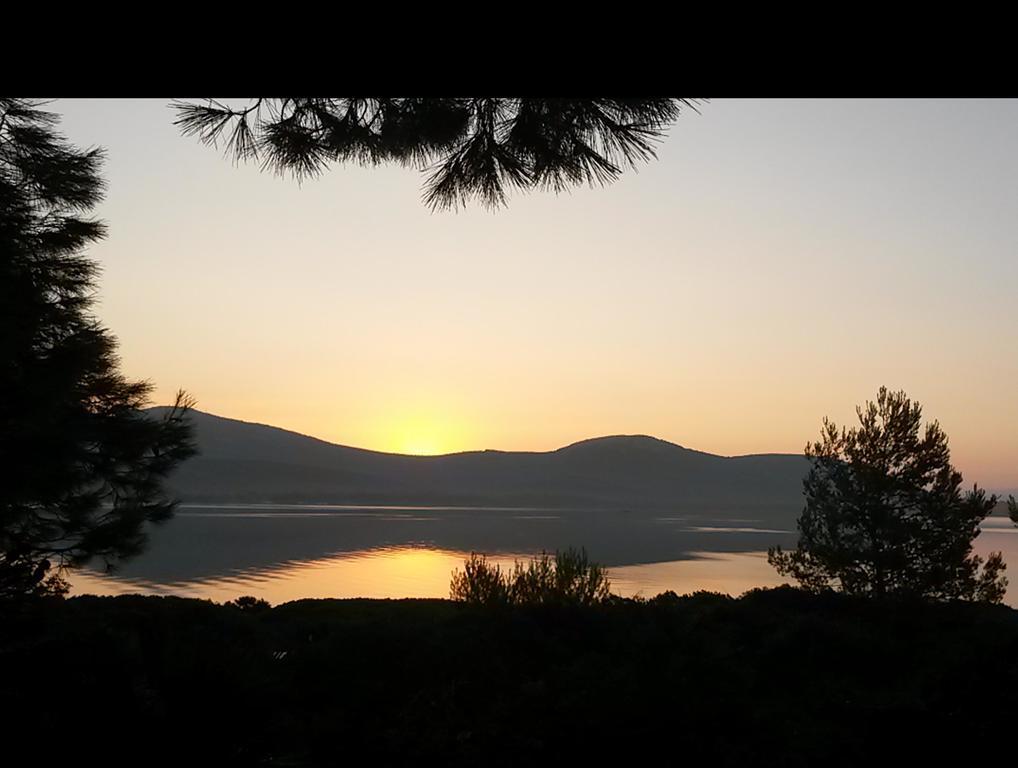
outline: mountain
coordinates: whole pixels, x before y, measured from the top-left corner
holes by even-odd
[[[801,482],[808,465],[802,456],[782,454],[723,457],[689,449],[648,436],[612,436],[586,440],[549,452],[474,451],[438,456],[413,456],[378,452],[333,444],[278,428],[191,411],[201,454],[182,465],[169,480],[170,487],[184,502],[382,504],[531,507],[584,510],[689,512],[733,519],[750,510],[754,517],[778,515],[787,524],[795,519],[802,507]],[[166,408],[150,409],[157,416]]]

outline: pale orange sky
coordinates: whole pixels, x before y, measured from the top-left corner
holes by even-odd
[[[506,210],[432,214],[420,201],[421,176],[404,169],[341,167],[303,185],[242,165],[177,134],[166,101],[56,101],[67,136],[77,144],[106,146],[109,195],[100,210],[111,236],[92,251],[103,266],[99,314],[120,340],[124,371],[157,384],[156,402],[166,402],[179,386],[194,394],[202,411],[283,427],[344,444],[383,450],[432,453],[481,448],[546,450],[595,435],[644,433],[713,453],[798,452],[817,435],[823,416],[854,422],[854,408],[883,385],[907,390],[945,429],[965,479],[993,489],[1018,488],[1018,184],[1018,101],[715,101],[680,118],[653,161],[610,187],[515,196]]]

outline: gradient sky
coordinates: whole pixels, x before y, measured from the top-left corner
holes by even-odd
[[[659,158],[604,188],[514,196],[508,209],[431,213],[421,201],[421,175],[408,169],[341,166],[303,185],[232,161],[176,131],[167,100],[58,100],[49,108],[63,114],[62,130],[76,144],[107,148],[108,197],[99,209],[111,236],[91,251],[103,266],[98,313],[119,339],[125,373],[153,381],[160,404],[183,386],[206,412],[283,427],[344,444],[389,451],[432,453],[482,448],[549,450],[592,435],[644,433],[715,454],[797,452],[818,435],[823,416],[855,423],[854,407],[885,386],[905,389],[945,429],[964,479],[996,490],[1018,488],[1018,101],[716,101],[682,115],[659,148]]]

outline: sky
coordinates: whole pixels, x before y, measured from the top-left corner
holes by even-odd
[[[153,403],[167,403],[179,387],[196,396],[199,410],[289,429],[346,445],[394,452],[441,453],[484,448],[543,451],[602,434],[646,434],[722,456],[800,451],[817,437],[824,417],[852,425],[857,405],[875,397],[880,385],[905,390],[949,434],[953,461],[970,483],[1000,491],[1018,486],[1018,101],[832,100],[717,100],[682,114],[658,148],[658,157],[609,186],[513,195],[507,209],[433,212],[422,202],[422,174],[408,168],[339,166],[303,184],[232,160],[176,130],[168,100],[60,100],[48,107],[62,115],[62,130],[74,144],[106,148],[108,195],[96,212],[109,224],[109,237],[90,251],[103,268],[96,312],[119,340],[123,371],[155,385]]]

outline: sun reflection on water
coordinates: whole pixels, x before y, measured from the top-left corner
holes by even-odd
[[[135,593],[186,596],[222,601],[234,599],[241,595],[254,595],[275,604],[305,598],[404,598],[408,597],[447,598],[452,570],[461,566],[468,553],[430,548],[405,546],[375,549],[305,562],[290,562],[212,579],[163,584],[107,576],[88,571],[76,572],[72,579],[72,594],[122,594]],[[489,561],[511,569],[514,559],[526,559],[525,555],[500,554],[489,556]]]
[[[447,598],[452,570],[461,568],[468,552],[431,547],[408,545],[376,548],[312,560],[283,562],[271,566],[237,571],[227,576],[162,583],[101,574],[86,569],[70,573],[71,595],[91,594],[112,595],[135,593],[203,598],[221,602],[247,594],[265,599],[274,605],[303,598]],[[609,567],[609,575],[615,595],[650,597],[670,589],[680,594],[700,590],[716,591],[736,596],[755,587],[773,587],[784,582],[767,563],[765,552],[703,552],[690,553],[681,560]],[[974,550],[983,557],[991,551],[1001,551],[1014,570],[1018,570],[1018,530],[1006,518],[986,520]],[[488,561],[510,570],[515,560],[528,560],[532,553],[488,553]],[[1018,608],[1018,589],[1011,588],[1004,601]]]
[[[72,594],[123,594],[136,593],[204,598],[220,602],[244,595],[260,597],[274,604],[305,598],[448,598],[451,571],[461,567],[469,552],[405,546],[379,549],[303,562],[290,562],[219,578],[162,584],[102,575],[88,571],[77,572],[72,579]],[[614,592],[620,595],[650,597],[669,589],[680,592],[704,589],[738,594],[754,586],[771,586],[779,583],[762,554],[703,553],[681,561],[616,567],[608,569]],[[527,560],[533,555],[518,553],[488,554],[488,560],[506,570],[512,568],[515,560]]]

